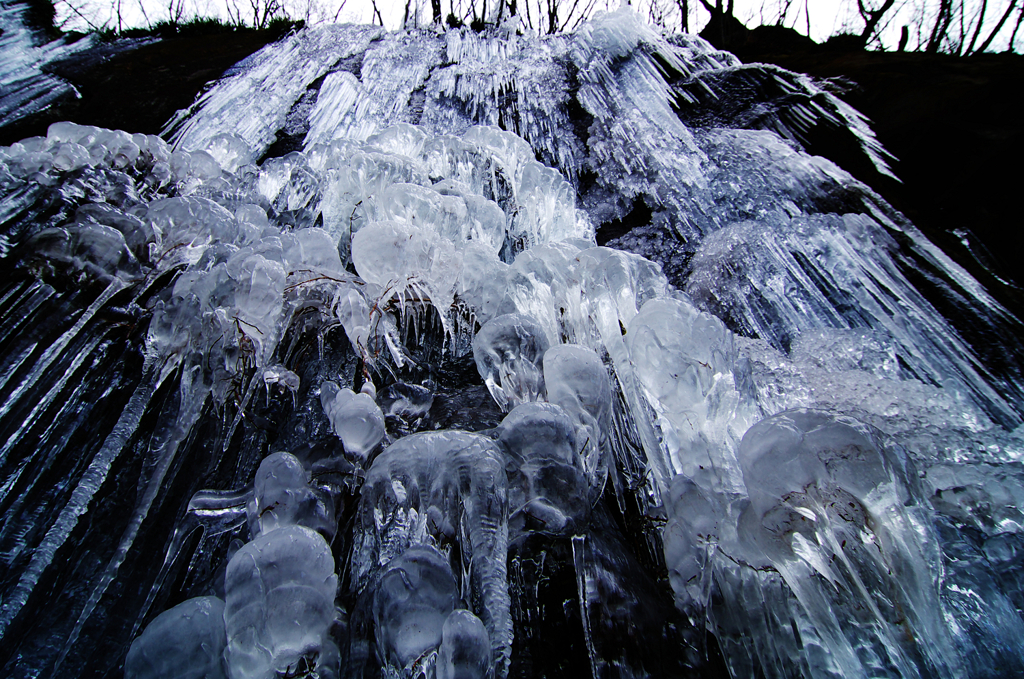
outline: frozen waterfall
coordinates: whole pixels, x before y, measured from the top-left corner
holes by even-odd
[[[311,677],[1001,677],[1024,673],[1024,385],[1020,322],[881,197],[802,145],[808,129],[824,124],[851,138],[882,173],[888,158],[861,115],[807,77],[766,66],[747,66],[693,36],[662,37],[626,9],[597,16],[573,33],[540,37],[516,32],[328,26],[303,30],[247,58],[168,124],[167,138],[62,123],[0,151],[0,557],[0,673],[11,677],[242,678]],[[629,231],[614,227],[640,204],[652,217]],[[24,58],[3,82],[44,77]]]

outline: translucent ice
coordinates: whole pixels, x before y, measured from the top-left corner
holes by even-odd
[[[491,666],[491,651],[486,631],[481,621],[468,610],[455,610],[446,618],[442,631],[442,641],[436,661],[436,679],[483,679],[488,676]]]
[[[393,671],[400,672],[421,663],[425,655],[436,650],[442,641],[445,622],[455,607],[458,595],[456,582],[446,559],[435,548],[424,546],[413,546],[391,561],[384,569],[375,590],[373,607],[376,639],[383,663]]]
[[[303,526],[317,531],[328,539],[333,538],[337,528],[332,503],[319,495],[315,490],[309,487],[307,473],[298,459],[289,453],[279,452],[269,456],[262,461],[256,473],[254,485],[255,521],[253,535],[263,535],[287,526]]]
[[[593,491],[598,494],[603,486],[609,462],[605,453],[607,449],[607,438],[610,434],[611,406],[611,391],[607,370],[596,353],[584,347],[572,345],[555,345],[546,352],[543,359],[544,378],[548,402],[560,406],[573,420],[581,430],[579,449],[583,456],[584,468]]]
[[[501,28],[415,29],[390,35],[376,27],[324,27],[299,31],[235,67],[178,118],[176,150],[157,137],[62,123],[0,152],[0,375],[0,675],[117,675],[132,618],[141,626],[155,602],[218,591],[227,561],[227,670],[237,675],[320,674],[371,667],[375,633],[387,672],[407,665],[429,676],[550,675],[589,665],[594,675],[874,675],[1009,674],[1019,667],[1024,566],[1019,467],[1024,453],[1017,321],[878,196],[830,162],[801,152],[798,138],[823,120],[877,152],[862,121],[799,76],[739,62],[694,36],[664,37],[625,9],[595,17],[577,31],[542,37]],[[851,414],[903,443],[926,480],[923,494],[888,438],[832,415],[813,427],[779,411],[808,405]],[[20,35],[0,9],[0,70],[35,53],[5,57]],[[397,600],[423,598],[425,627],[405,626]],[[353,609],[335,619],[334,559]],[[726,668],[699,646],[713,634]],[[935,300],[947,300],[962,318],[944,319]],[[423,430],[455,424],[481,433]],[[213,483],[244,490],[194,492]],[[693,628],[668,603],[668,587]],[[680,637],[661,658],[651,649]],[[363,378],[362,394],[339,388]]]
[[[511,642],[511,618],[506,566],[508,536],[507,519],[507,486],[504,455],[494,442],[483,436],[455,431],[444,431],[413,434],[400,439],[373,461],[362,489],[359,513],[361,531],[354,556],[354,565],[360,580],[376,572],[411,546],[418,544],[445,546],[465,534],[461,547],[470,578],[461,585],[471,590],[474,601],[480,602],[475,611],[486,625],[496,665],[500,669],[507,666]],[[365,586],[357,580],[355,587]]]
[[[224,615],[228,642],[225,657],[231,679],[268,679],[315,669],[320,661],[327,663],[332,655],[338,657],[327,631],[335,615],[334,599],[337,587],[333,556],[322,536],[302,526],[286,526],[261,535],[241,548],[229,561],[225,577],[226,602]]]
[[[473,338],[473,353],[477,370],[495,401],[506,412],[521,403],[537,400],[544,392],[544,380],[541,364],[543,357],[549,346],[549,341],[542,327],[530,317],[520,314],[507,314],[490,319]]]
[[[126,679],[224,679],[226,675],[223,654],[227,644],[224,619],[224,602],[216,597],[208,596],[190,599],[158,615],[133,642],[125,660],[124,674]]]
[[[385,435],[384,415],[371,396],[364,393],[357,394],[348,388],[340,389],[334,382],[326,381],[321,386],[321,403],[335,433],[342,441],[346,454],[354,460],[365,463],[370,455],[381,443]]]
[[[513,409],[505,418],[498,429],[498,440],[509,450],[510,462],[506,470],[509,479],[510,527],[513,539],[530,532],[537,531],[553,534],[570,535],[579,532],[585,524],[590,507],[588,480],[579,451],[585,442],[578,440],[576,424],[560,406],[544,403],[525,403]]]
[[[740,522],[739,541],[761,551],[769,564],[779,571],[799,603],[800,614],[829,648],[829,656],[810,661],[808,672],[813,676],[839,673],[845,676],[918,676],[929,673],[951,677],[963,672],[944,618],[935,583],[941,572],[935,534],[913,470],[904,451],[856,420],[806,410],[786,412],[760,422],[746,433],[740,447],[740,459],[751,502]],[[857,622],[843,625],[841,619]]]

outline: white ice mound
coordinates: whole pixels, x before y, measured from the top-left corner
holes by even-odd
[[[385,435],[384,416],[380,408],[370,395],[363,393],[356,394],[350,389],[338,387],[334,382],[326,381],[321,385],[321,403],[335,433],[342,441],[346,454],[355,461],[365,463],[372,452],[380,445]]]
[[[797,600],[790,613],[829,647],[829,655],[810,656],[810,676],[826,676],[837,672],[845,677],[892,676],[958,676],[964,670],[947,626],[936,583],[942,571],[937,542],[916,474],[905,452],[878,432],[854,420],[815,411],[787,411],[756,424],[743,436],[739,457],[751,501],[739,524],[739,542],[753,553],[759,550],[766,560],[764,564],[777,570]]]
[[[737,390],[733,373],[737,358],[732,335],[719,319],[698,310],[687,302],[675,299],[655,299],[646,303],[630,323],[626,338],[638,382],[646,400],[654,410],[666,459],[662,461],[669,476],[682,474],[706,487],[742,488],[738,479],[733,447],[749,422],[748,404]]]

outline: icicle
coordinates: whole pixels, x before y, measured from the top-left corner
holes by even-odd
[[[11,593],[0,606],[0,637],[24,606],[43,573],[49,568],[58,549],[63,545],[86,510],[94,495],[105,480],[114,462],[123,451],[129,439],[136,431],[151,398],[171,372],[167,367],[148,362],[143,371],[143,377],[114,427],[90,463],[67,503],[39,545],[35,549],[30,563],[21,574]]]
[[[577,585],[577,594],[582,624],[592,677],[596,679],[600,676],[598,666],[598,659],[591,630],[589,603],[586,580],[585,551],[585,535],[576,535],[571,538],[573,560]]]
[[[159,437],[160,447],[149,452],[156,460],[155,468],[147,480],[142,497],[137,504],[113,556],[85,604],[54,666],[54,672],[58,671],[66,656],[76,643],[79,635],[110,585],[118,575],[118,571],[133,545],[143,522],[158,494],[163,490],[165,477],[177,457],[180,445],[199,419],[205,405],[210,389],[202,384],[202,379],[193,379],[200,369],[197,365],[181,376],[180,391],[180,406],[170,425],[169,435]]]

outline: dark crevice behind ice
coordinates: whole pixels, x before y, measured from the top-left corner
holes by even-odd
[[[305,29],[248,57],[167,124],[169,139],[62,123],[0,151],[0,319],[0,674],[13,677],[533,677],[538,676],[995,677],[1024,672],[1024,604],[1020,322],[880,197],[814,150],[823,137],[854,145],[884,174],[889,160],[862,116],[814,80],[773,67],[744,64],[693,36],[662,36],[626,9],[596,16],[573,33],[542,37],[514,32],[333,26]],[[5,10],[0,54],[7,78],[29,78],[18,16]],[[13,112],[37,105],[28,95],[10,104]]]

